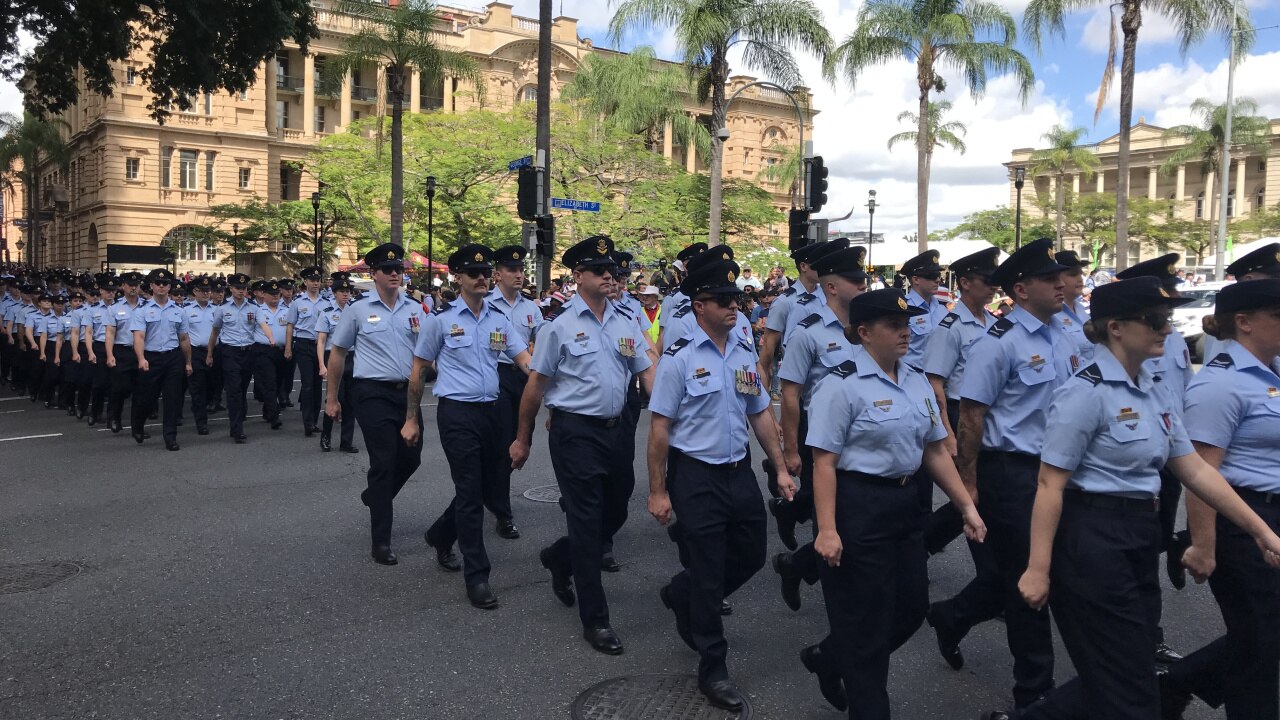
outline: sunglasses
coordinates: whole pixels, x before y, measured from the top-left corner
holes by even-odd
[[[470,279],[475,279],[483,277],[487,279],[491,277],[492,273],[492,270],[488,268],[474,268],[463,271]]]
[[[739,305],[744,301],[744,295],[740,293],[728,294],[715,295],[698,298],[699,302],[713,302],[722,308],[728,308],[736,304]]]
[[[1115,318],[1119,321],[1136,322],[1144,324],[1154,331],[1158,331],[1171,324],[1172,318],[1172,314],[1165,311],[1158,311],[1138,316]]]
[[[936,282],[940,280],[942,276],[938,273],[924,273],[920,274],[912,275],[915,277],[930,281]]]
[[[619,271],[617,265],[595,265],[586,267],[585,269],[597,277],[601,277],[607,274],[613,276],[617,276]]]
[[[152,280],[151,283],[153,285],[158,285],[167,286],[171,285],[171,281],[162,279]]]

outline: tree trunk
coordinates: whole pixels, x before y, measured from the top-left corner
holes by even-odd
[[[928,110],[929,88],[922,85],[919,101],[917,139],[918,162],[917,171],[917,249],[919,253],[926,252],[928,244],[927,220],[929,179],[931,144],[928,135]]]
[[[725,126],[727,112],[725,84],[728,70],[726,52],[725,48],[717,48],[709,69],[711,76],[712,133],[711,141],[712,149],[710,176],[709,246],[715,246],[721,243],[721,230],[723,183],[722,177],[723,165],[723,141],[717,136],[719,129]]]
[[[1124,38],[1121,71],[1119,146],[1117,160],[1118,174],[1116,192],[1117,199],[1116,234],[1116,270],[1122,270],[1128,268],[1128,205],[1131,125],[1132,119],[1136,45],[1141,21],[1141,9],[1139,0],[1125,0],[1121,23]]]
[[[402,104],[404,93],[404,68],[393,66],[388,69],[387,78],[392,90],[391,166],[390,229],[391,241],[404,247],[403,236],[403,178],[402,133],[403,111]]]
[[[1064,250],[1063,229],[1063,212],[1064,196],[1063,187],[1065,179],[1065,173],[1059,173],[1058,181],[1056,184],[1056,247],[1058,251]]]

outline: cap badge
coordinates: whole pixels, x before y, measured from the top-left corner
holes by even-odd
[[[722,255],[722,260],[726,260],[724,261],[730,260],[730,256],[727,252],[723,252]]]
[[[482,262],[483,260],[483,254],[478,252],[475,255],[474,260],[477,262]]]
[[[596,248],[597,253],[602,255],[608,253],[608,245],[605,239],[602,238],[597,241]]]
[[[1170,264],[1167,268],[1167,273],[1171,276],[1176,275],[1177,269],[1176,264]]]
[[[899,308],[903,310],[908,310],[908,305],[904,298],[899,297],[897,300]]]
[[[1052,248],[1047,248],[1046,251],[1047,255],[1051,261],[1056,261]]]
[[[629,261],[625,260],[620,261],[619,266],[624,269],[628,268],[629,266]]]
[[[727,272],[727,280],[730,282],[736,282],[736,274],[732,271]]]
[[[1166,298],[1170,297],[1169,293],[1163,288],[1159,288],[1159,292],[1161,296]]]
[[[386,255],[387,259],[395,259],[395,254],[394,250],[388,250]]]
[[[1275,256],[1276,261],[1279,262],[1280,262],[1280,252],[1277,252]]]

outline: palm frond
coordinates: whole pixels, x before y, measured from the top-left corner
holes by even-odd
[[[1112,6],[1110,10],[1110,24],[1108,49],[1102,77],[1095,106],[1094,123],[1096,125],[1109,94],[1114,75],[1118,42],[1118,21],[1116,15],[1116,7]]]

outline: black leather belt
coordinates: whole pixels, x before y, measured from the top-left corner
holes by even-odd
[[[1241,497],[1247,500],[1252,500],[1262,504],[1280,504],[1280,493],[1271,493],[1245,488],[1234,488]]]
[[[902,487],[910,483],[912,479],[913,475],[907,475],[891,477],[877,476],[856,471],[838,470],[836,474],[837,480],[847,480],[867,483],[871,484]]]
[[[496,400],[490,401],[463,401],[450,398],[439,398],[439,405],[453,405],[479,407],[496,407],[497,403]]]
[[[363,378],[353,378],[360,382],[389,387],[398,390],[404,390],[407,386],[407,381],[388,381]]]
[[[1128,512],[1154,513],[1159,511],[1160,503],[1158,495],[1148,498],[1135,498],[1112,494],[1088,492],[1076,489],[1069,488],[1064,491],[1064,501],[1090,508]]]
[[[695,463],[709,469],[725,471],[738,469],[745,466],[749,466],[751,460],[749,452],[741,459],[732,462],[720,463],[710,463],[700,460],[672,447],[669,451],[672,455],[684,461]]]
[[[590,424],[606,428],[612,428],[618,425],[623,418],[619,417],[604,418],[554,409],[552,411],[552,417],[561,416],[569,417]]]

